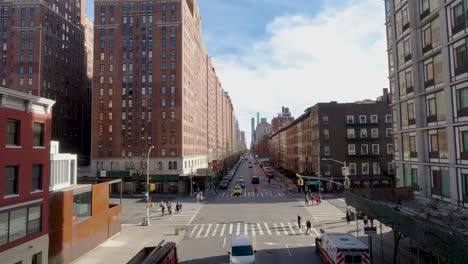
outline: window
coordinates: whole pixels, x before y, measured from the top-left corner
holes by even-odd
[[[445,128],[443,129],[430,130],[428,131],[429,139],[429,155],[431,159],[448,159],[448,152],[447,133]]]
[[[368,175],[369,173],[369,163],[362,163],[361,166],[362,170],[362,174],[364,175]]]
[[[366,124],[367,122],[367,117],[365,115],[361,115],[360,114],[359,119],[360,124]]]
[[[171,145],[175,144],[175,136],[171,136],[170,139],[170,143]]]
[[[323,129],[323,133],[324,139],[329,139],[329,130],[325,129],[324,131]]]
[[[324,156],[330,156],[330,146],[326,145],[324,147]]]
[[[166,150],[165,149],[161,149],[161,156],[164,157],[166,156]]]
[[[381,154],[379,152],[379,144],[372,144],[372,153],[373,155],[377,155]]]
[[[87,190],[83,192],[75,192],[73,198],[73,222],[78,222],[82,220],[91,216],[92,212],[92,192],[91,190]]]
[[[466,26],[466,17],[465,19],[466,14],[465,13],[466,11],[464,7],[464,3],[460,1],[460,3],[456,5],[453,9],[452,16],[452,33],[453,35],[459,32],[465,28]]]
[[[348,115],[347,118],[347,124],[354,124],[354,116],[350,115]]]
[[[42,123],[34,123],[33,125],[34,137],[34,141],[33,139],[34,146],[44,146],[44,124]]]
[[[454,48],[454,65],[455,75],[457,75],[468,72],[468,49],[467,47],[468,39],[466,39],[464,44]]]
[[[20,122],[17,120],[8,120],[7,125],[7,145],[19,146],[20,144]]]
[[[374,140],[375,139],[379,138],[379,132],[378,128],[372,128],[371,131],[371,136]]]
[[[415,119],[414,102],[413,100],[409,100],[401,103],[401,118],[402,126],[405,127],[409,126],[410,125],[414,125],[415,123]]]
[[[426,96],[427,119],[428,123],[441,121],[445,121],[446,119],[445,108],[445,95],[444,90],[439,91],[439,92]]]
[[[171,149],[170,154],[171,157],[175,157],[176,153],[174,149]]]
[[[32,170],[32,191],[42,190],[42,185],[43,165],[33,165]]]
[[[328,124],[329,122],[328,116],[323,116],[322,119],[322,123],[324,124]]]
[[[432,195],[448,198],[450,198],[450,178],[449,171],[447,167],[438,167],[435,166],[431,167],[431,179]]]
[[[349,139],[351,139],[355,138],[355,130],[353,129],[347,129],[347,135]]]
[[[355,145],[353,144],[348,144],[348,155],[354,155],[356,154]]]
[[[388,170],[388,174],[393,175],[395,172],[395,166],[393,162],[388,162],[388,166],[387,164]]]
[[[385,123],[391,123],[392,121],[392,116],[390,115],[385,115]]]
[[[440,44],[441,39],[440,34],[440,25],[439,16],[432,21],[426,24],[422,29],[423,51],[424,53],[430,50],[435,47],[439,46]]]
[[[368,155],[368,145],[366,144],[362,144],[361,147],[361,155]]]
[[[387,155],[393,155],[393,145],[391,144],[387,144]]]
[[[426,88],[435,85],[437,85],[443,82],[443,75],[442,56],[440,53],[435,56],[425,61],[424,62],[424,76],[425,86]]]
[[[27,234],[27,214],[28,208],[22,208],[20,209],[14,210],[9,212],[9,224],[10,222],[9,231],[9,242],[15,241],[19,239],[24,238]]]
[[[378,116],[376,115],[371,115],[371,123],[373,124],[377,124],[378,122]]]
[[[163,136],[161,138],[161,144],[164,145],[166,144],[166,138],[167,137]]]
[[[7,185],[6,195],[14,195],[18,194],[18,166],[6,166],[6,181]]]
[[[349,171],[350,175],[356,175],[356,163],[350,163],[348,164],[349,168]]]
[[[364,139],[368,137],[367,128],[361,128],[360,131],[360,138],[363,138]]]
[[[166,106],[166,101],[167,100],[163,99],[161,101],[161,106],[164,107]]]

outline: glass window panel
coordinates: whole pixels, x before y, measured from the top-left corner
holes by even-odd
[[[463,147],[462,145],[463,152],[468,152],[468,131],[463,131],[464,132],[461,132],[462,137],[462,141]]]
[[[448,168],[441,168],[441,172],[442,188],[442,196],[448,198],[450,198],[450,177]]]
[[[3,245],[7,243],[8,241],[8,212],[4,213],[1,213],[0,216],[0,245]]]
[[[35,233],[40,232],[41,228],[41,206],[35,206],[37,207],[32,207],[28,209],[28,232],[27,230],[28,235],[30,235]]]
[[[439,153],[439,157],[442,159],[448,159],[448,148],[447,137],[447,133],[446,129],[439,129],[438,132],[438,137]]]
[[[10,231],[9,242],[17,240],[22,238],[26,236],[27,216],[27,208],[24,208],[16,210],[10,212]]]
[[[86,218],[91,216],[92,193],[93,192],[90,191],[82,193],[78,194],[75,194],[73,198],[73,221],[76,222],[80,221]]]
[[[443,83],[443,68],[442,59],[442,55],[439,53],[438,55],[434,56],[433,60],[434,62],[434,74],[435,84],[438,84]]]

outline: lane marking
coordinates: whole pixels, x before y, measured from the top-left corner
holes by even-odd
[[[244,225],[244,234],[247,235],[248,235],[248,225],[246,222]]]
[[[257,223],[258,230],[261,236],[262,235],[264,234],[261,227],[260,223]]]
[[[311,230],[315,232],[316,236],[320,236],[320,234],[312,225]],[[311,234],[312,236],[312,233]]]
[[[263,191],[261,194],[260,192],[260,196],[263,197],[264,197]]]
[[[201,225],[198,233],[196,237],[199,238],[204,227],[204,225],[205,224]]]
[[[216,236],[215,235],[218,229],[219,225],[220,224],[216,224],[215,228],[212,234],[212,236]]]
[[[252,224],[251,227],[251,231],[253,236],[257,235],[256,234],[255,228],[255,224]]]
[[[293,235],[297,235],[296,234],[293,227],[289,221],[288,224],[288,225]]]
[[[297,226],[298,230],[299,233],[303,235],[304,233],[301,227],[300,229],[299,226]]]
[[[210,231],[212,226],[212,224],[209,224],[205,234],[204,236],[205,238],[208,237]]]
[[[280,234],[279,229],[278,231],[276,223],[273,223],[274,227],[275,230],[277,235],[279,236]]]
[[[223,248],[225,248],[226,242],[226,237],[224,237]]]
[[[288,234],[285,227],[283,223],[281,222],[280,224],[282,228],[284,233],[286,234],[284,235],[288,235]]]
[[[223,224],[221,231],[220,237],[221,236],[225,235],[224,234],[225,229],[226,225],[227,224]]]
[[[195,231],[199,225],[197,223],[197,226],[196,224],[189,235],[189,237],[190,239],[193,235]]]
[[[240,233],[240,223],[238,223],[237,226],[237,230],[236,235],[239,235]]]
[[[292,254],[290,250],[288,245],[286,243],[284,244],[288,251],[290,258],[292,255]]]
[[[229,235],[232,235],[233,225],[234,224],[230,224],[229,233]]]
[[[264,223],[265,228],[269,235],[271,235],[272,234],[267,224],[268,223]]]

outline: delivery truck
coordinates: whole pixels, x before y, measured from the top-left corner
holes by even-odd
[[[347,233],[331,233],[323,232],[321,236],[316,238],[316,253],[319,254],[324,264],[370,264],[369,249],[367,245],[359,239]]]

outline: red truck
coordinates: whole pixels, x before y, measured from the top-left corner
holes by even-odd
[[[323,233],[322,236],[316,238],[316,253],[320,255],[322,260],[324,264],[370,264],[369,249],[367,245],[363,242],[357,238],[347,233]]]
[[[132,258],[127,264],[178,264],[177,252],[176,248],[176,244],[172,242],[164,243],[163,240],[160,244],[154,247],[145,247]]]

